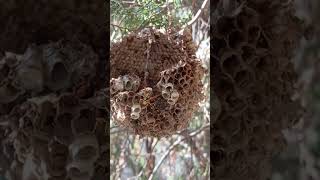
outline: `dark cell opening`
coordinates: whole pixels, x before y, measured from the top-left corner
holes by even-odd
[[[259,26],[253,25],[255,26],[250,26],[248,30],[248,42],[253,43],[254,43],[259,39],[260,35],[261,28]]]
[[[243,31],[235,30],[237,31],[233,31],[229,36],[229,40],[228,38],[229,45],[230,47],[235,49],[239,47],[243,42],[244,44],[245,39],[245,35],[241,32]]]
[[[215,150],[211,151],[211,153],[212,163],[218,165],[222,163],[226,158],[226,153],[224,151],[220,150]]]
[[[242,58],[244,61],[245,62],[249,63],[249,62],[253,57],[255,54],[255,48],[250,46],[242,46]]]
[[[221,50],[225,48],[226,48],[227,44],[223,38],[221,38],[213,37],[211,42],[211,46],[210,48],[212,51],[214,55],[218,55],[220,51]]]
[[[218,33],[222,35],[228,35],[231,31],[231,30],[235,28],[234,21],[234,19],[232,18],[227,17],[223,17],[221,18],[217,21],[217,25],[216,23]]]
[[[223,62],[223,68],[225,71],[227,73],[232,76],[233,76],[233,73],[234,75],[236,69],[238,69],[240,65],[240,61],[238,57],[234,55],[229,56],[231,57],[226,58]]]

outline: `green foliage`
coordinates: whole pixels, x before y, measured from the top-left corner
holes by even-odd
[[[166,1],[162,0],[135,0],[131,2],[127,2],[118,0],[111,0],[111,32],[113,33],[112,40],[117,39],[126,34],[130,32],[137,31],[146,27],[154,27],[160,29],[162,28],[167,29],[170,27],[180,27],[187,23],[192,17],[192,13],[189,8],[183,7],[182,0],[170,0]]]

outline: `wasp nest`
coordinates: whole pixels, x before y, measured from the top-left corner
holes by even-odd
[[[217,9],[213,12],[216,18],[212,30],[212,39],[211,44],[213,56],[211,58],[213,77],[213,88],[216,104],[220,105],[213,110],[216,119],[212,122],[213,130],[211,134],[211,151],[213,158],[212,172],[215,180],[223,179],[228,180],[240,179],[257,180],[265,180],[269,178],[271,168],[270,163],[271,157],[280,151],[286,144],[281,130],[292,127],[299,119],[301,110],[298,102],[292,99],[295,89],[296,76],[293,65],[290,60],[300,38],[300,27],[299,22],[294,16],[291,1],[284,3],[280,1],[262,0],[256,1],[252,0],[245,3],[241,1],[234,1],[234,11],[230,11],[232,7],[222,1],[217,2]]]
[[[135,134],[146,136],[155,136],[160,137],[169,135],[177,131],[187,127],[193,113],[197,108],[200,101],[203,97],[202,90],[203,86],[201,81],[204,71],[199,60],[195,56],[195,48],[190,34],[180,35],[174,33],[164,34],[157,30],[149,29],[145,29],[137,34],[132,34],[126,37],[120,42],[113,44],[111,51],[111,78],[110,87],[112,116],[116,123],[123,127],[134,130]]]
[[[105,179],[108,168],[100,157],[107,152],[105,128],[106,123],[103,119],[107,117],[104,105],[106,101],[105,94],[102,90],[97,90],[93,83],[96,78],[99,56],[88,46],[79,41],[60,41],[42,45],[30,45],[24,54],[6,53],[0,60],[0,137],[1,143],[0,156],[3,160],[0,164],[0,174],[4,174],[8,180],[85,180],[101,178]]]

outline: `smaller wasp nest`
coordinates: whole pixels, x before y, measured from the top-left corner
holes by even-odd
[[[108,137],[105,131],[107,113],[104,108],[106,100],[104,89],[99,89],[95,86],[97,75],[102,72],[97,69],[99,57],[91,47],[79,40],[61,40],[47,44],[35,45],[29,45],[23,54],[18,54],[6,51],[0,61],[0,173],[8,180],[90,180],[105,179],[109,176],[105,158],[108,148],[106,140]]]
[[[195,56],[195,48],[190,33],[185,33],[181,35],[174,32],[166,33],[147,28],[136,34],[129,35],[120,42],[114,43],[111,49],[111,79],[110,84],[112,119],[122,127],[132,129],[137,135],[161,137],[170,135],[177,131],[187,127],[193,113],[198,107],[198,103],[203,99],[203,95],[202,91],[203,87],[201,80],[204,74],[204,70],[200,62]]]
[[[214,99],[211,114],[215,118],[212,122],[211,140],[212,172],[213,180],[265,180],[270,179],[272,170],[272,158],[286,148],[286,141],[282,131],[291,128],[300,121],[304,113],[297,95],[297,77],[292,60],[295,54],[295,50],[299,44],[302,33],[300,21],[295,16],[295,10],[291,0],[287,2],[268,0],[242,0],[228,4],[221,0],[215,12],[214,25],[211,34],[212,39],[211,44],[212,52],[211,63],[214,80],[211,89],[214,95]],[[233,9],[233,4],[235,9],[231,14],[226,9]]]

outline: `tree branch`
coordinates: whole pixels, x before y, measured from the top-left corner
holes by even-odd
[[[110,25],[121,30],[129,30],[129,29],[115,24],[110,23]]]
[[[190,26],[196,22],[196,21],[200,16],[206,6],[209,1],[208,0],[204,0],[204,1],[201,6],[200,8],[194,17],[180,30],[179,33],[180,35],[184,30],[184,29],[188,27],[189,26]]]
[[[161,158],[157,164],[154,168],[151,174],[148,179],[148,180],[152,180],[153,177],[161,165],[162,163],[165,159],[170,153],[173,149],[183,141],[187,139],[188,138],[185,137],[181,138],[175,141],[169,148]],[[210,124],[207,124],[205,125],[199,129],[189,134],[189,137],[191,137],[195,136],[200,133],[205,129],[210,127]]]

